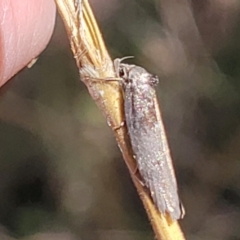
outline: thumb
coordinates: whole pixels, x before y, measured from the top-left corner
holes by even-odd
[[[34,58],[39,55],[46,46],[50,39],[53,31],[55,20],[55,5],[53,0],[1,0],[0,3],[0,87],[10,78],[30,62]]]

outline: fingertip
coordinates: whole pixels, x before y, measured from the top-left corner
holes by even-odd
[[[0,3],[0,71],[0,86],[2,85],[15,74],[25,66],[34,58],[40,54],[42,50],[46,47],[52,35],[54,27],[56,10],[55,5],[53,0],[2,0]]]

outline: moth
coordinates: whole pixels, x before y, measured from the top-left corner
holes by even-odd
[[[125,98],[124,99],[125,120],[132,147],[137,165],[144,184],[148,189],[155,205],[160,212],[164,214],[168,213],[173,220],[178,220],[184,216],[184,210],[178,195],[178,189],[174,170],[168,144],[159,106],[155,88],[159,81],[158,77],[148,73],[144,68],[134,65],[121,63],[122,59],[116,59],[114,62],[115,70],[118,78],[120,78]]]

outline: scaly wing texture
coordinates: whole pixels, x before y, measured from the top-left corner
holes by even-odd
[[[155,204],[161,213],[167,213],[175,220],[181,218],[182,213],[181,211],[176,180],[168,145],[163,124],[158,119],[160,116],[159,108],[157,103],[155,90],[151,86],[147,87],[146,85],[142,88],[139,84],[133,84],[125,87],[125,115],[132,146],[141,176],[142,176],[144,183],[148,188]]]

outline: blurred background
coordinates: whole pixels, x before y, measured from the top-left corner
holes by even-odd
[[[109,127],[80,80],[61,19],[57,16],[55,32],[48,46],[31,69],[25,69],[0,89],[0,239],[11,240],[16,238],[33,240],[76,240],[80,239],[95,240],[129,240],[154,239],[154,235],[141,202],[132,183],[127,169]],[[187,239],[232,240],[240,239],[240,83],[240,2],[236,0],[131,0],[90,0],[112,58],[127,56],[136,56],[131,62],[144,67],[149,71],[159,76],[158,94],[179,185],[179,193],[186,210],[186,216],[180,223]]]

